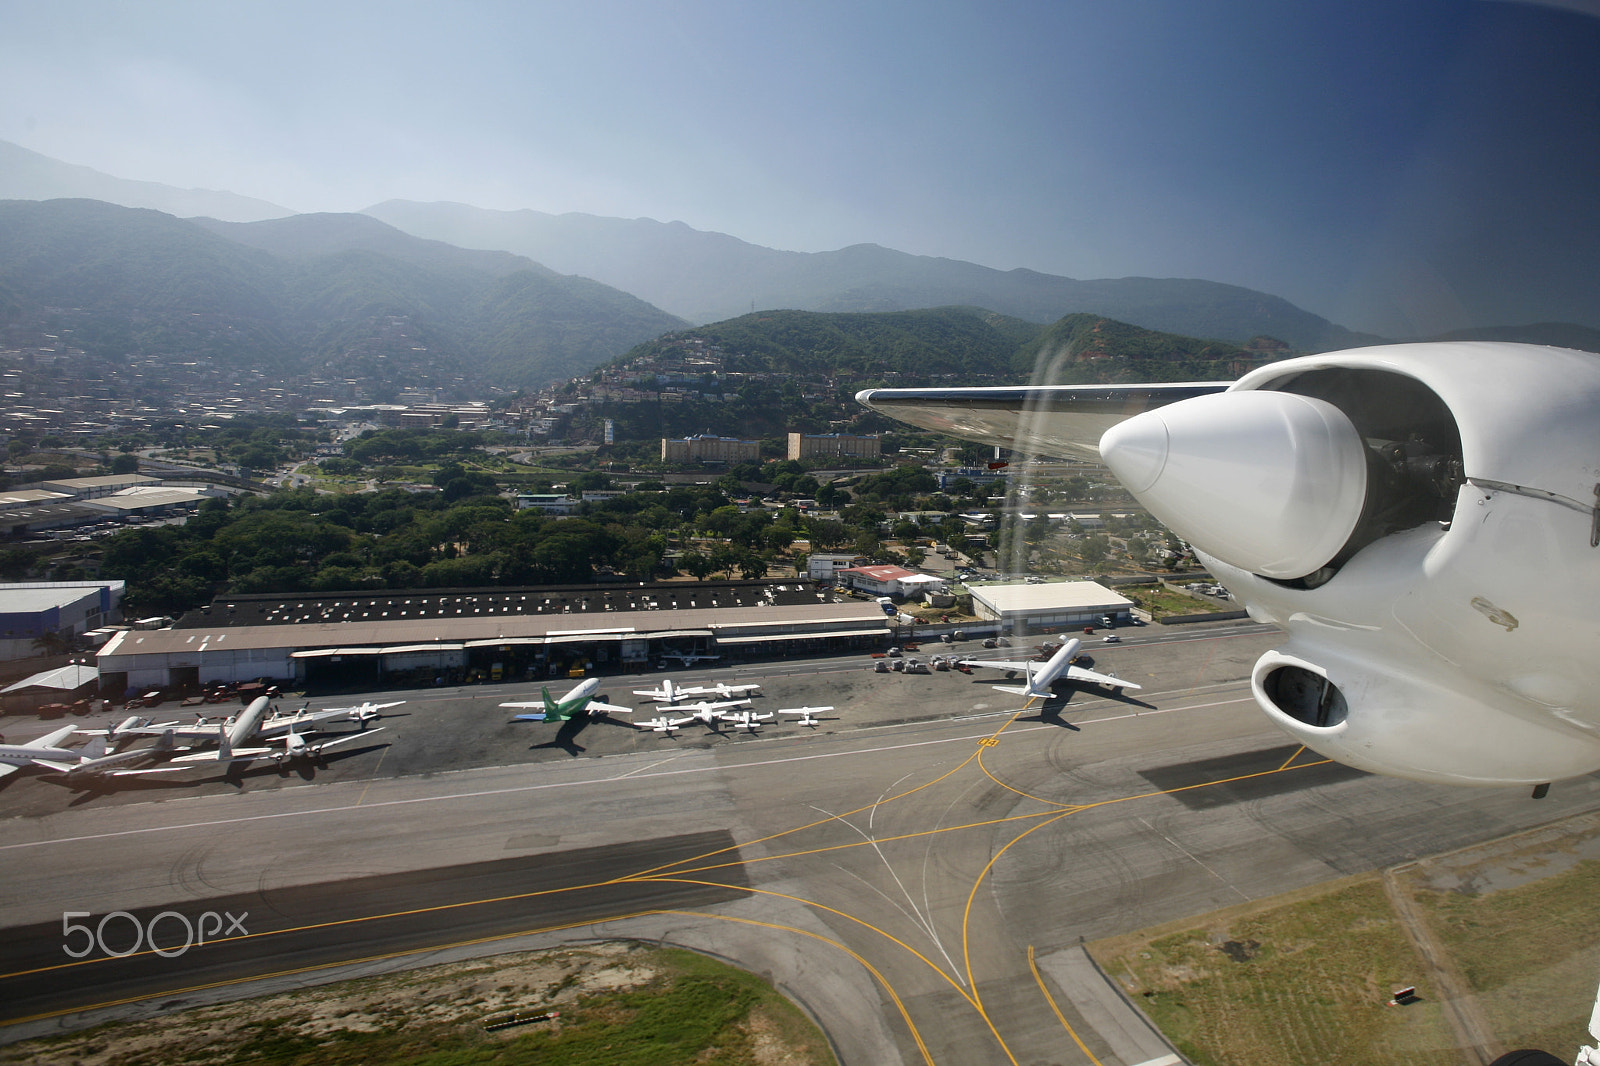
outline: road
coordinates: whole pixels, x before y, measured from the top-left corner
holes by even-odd
[[[813,732],[791,724],[759,737],[689,732],[675,739],[593,724],[564,749],[544,723],[518,733],[489,702],[450,692],[420,694],[391,725],[394,741],[316,776],[213,781],[148,797],[76,797],[41,780],[19,781],[0,801],[31,813],[0,821],[0,857],[9,873],[0,891],[0,977],[12,1036],[144,1008],[115,1005],[134,996],[185,1005],[239,992],[248,974],[296,983],[446,957],[599,937],[654,939],[711,952],[766,975],[821,1020],[845,1063],[1135,1063],[1088,1023],[1069,958],[1078,943],[1438,852],[1595,807],[1600,787],[1592,778],[1558,784],[1543,802],[1523,793],[1428,786],[1359,774],[1295,748],[1267,724],[1247,694],[1248,665],[1274,638],[1255,626],[1173,631],[1151,626],[1100,652],[1100,665],[1146,686],[1129,699],[1089,690],[1026,712],[982,677],[873,675],[860,659],[753,664],[714,671],[730,679],[761,678],[769,693],[761,709],[835,702],[836,718]],[[212,943],[179,957],[66,958],[61,913],[176,911],[188,917],[230,906],[247,910],[251,946]],[[469,737],[459,756],[438,753],[453,724]],[[558,885],[533,874],[565,870]]]

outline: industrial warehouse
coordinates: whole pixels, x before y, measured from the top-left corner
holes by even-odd
[[[1003,632],[1026,634],[1100,624],[1105,617],[1118,624],[1132,620],[1133,601],[1094,581],[1065,581],[1059,582],[993,584],[971,586],[973,610],[978,617],[998,621]]]
[[[732,655],[834,652],[879,647],[889,635],[877,604],[831,600],[806,583],[731,582],[551,588],[442,590],[309,596],[273,595],[238,597],[188,614],[171,629],[122,631],[97,654],[103,691],[153,689],[191,690],[216,684],[267,678],[320,688],[581,676],[584,672],[637,673],[659,665]]]

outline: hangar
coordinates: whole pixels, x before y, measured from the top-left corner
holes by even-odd
[[[1066,581],[1061,582],[993,584],[970,586],[974,611],[979,617],[999,620],[1003,630],[1020,633],[1039,632],[1100,624],[1102,618],[1109,615],[1117,624],[1131,621],[1133,601],[1094,581]]]
[[[876,604],[849,601],[694,608],[596,611],[583,613],[461,614],[449,617],[382,617],[359,620],[230,625],[225,616],[203,620],[195,627],[119,633],[97,653],[103,691],[155,688],[190,690],[213,684],[267,678],[328,687],[389,684],[430,684],[435,678],[449,681],[580,676],[584,670],[636,674],[671,656],[761,654],[877,647],[889,638],[883,614]]]

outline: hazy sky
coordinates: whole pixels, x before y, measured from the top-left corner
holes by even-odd
[[[1028,3],[706,0],[482,3],[97,3],[0,0],[0,139],[122,177],[229,190],[304,210],[357,210],[390,197],[681,221],[777,248],[816,251],[863,243],[1085,278],[1135,275],[1204,277],[1270,291],[1350,326],[1398,332],[1553,317],[1600,323],[1600,27],[1589,0],[1543,5],[1498,0],[1044,0]]]

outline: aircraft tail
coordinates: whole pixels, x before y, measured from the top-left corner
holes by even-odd
[[[81,757],[85,760],[97,759],[105,755],[107,750],[107,739],[103,736],[95,736],[80,751]]]
[[[998,691],[1021,696],[1036,698],[1048,698],[1053,693],[1038,690],[1024,686],[1010,686],[996,685],[991,687]]]
[[[541,693],[545,709],[544,720],[549,721],[560,721],[565,719],[558,702],[551,695],[547,686],[542,686]]]

